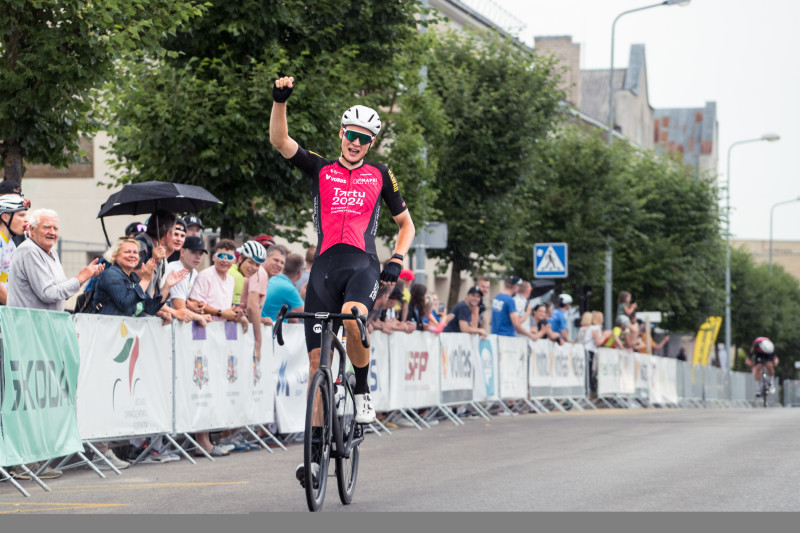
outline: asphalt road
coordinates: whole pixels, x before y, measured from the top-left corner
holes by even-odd
[[[331,477],[324,511],[741,511],[800,511],[800,409],[785,409],[607,410],[582,413],[496,417],[490,422],[472,418],[459,428],[446,421],[426,431],[403,427],[384,437],[369,435],[362,448],[358,485],[353,505],[342,506]],[[302,489],[294,478],[295,467],[302,459],[302,447],[297,443],[284,452],[240,452],[212,462],[204,460],[193,466],[186,460],[171,463],[138,465],[102,480],[89,470],[74,470],[48,483],[53,492],[44,492],[31,481],[22,482],[33,497],[24,499],[9,483],[0,483],[0,513],[48,513],[217,514],[307,510]],[[754,493],[770,497],[753,498]]]

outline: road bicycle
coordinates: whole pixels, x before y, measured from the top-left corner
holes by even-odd
[[[360,341],[364,347],[369,348],[366,325],[366,317],[354,306],[351,313],[328,313],[288,312],[288,305],[284,305],[278,313],[272,335],[282,347],[283,343],[282,324],[285,319],[294,318],[321,320],[318,331],[321,335],[321,349],[319,366],[310,380],[307,395],[307,406],[304,431],[304,458],[302,480],[309,510],[313,512],[320,511],[323,505],[326,491],[330,459],[335,458],[335,472],[340,499],[344,505],[351,504],[355,491],[359,460],[359,445],[364,439],[363,427],[355,421],[355,406],[354,397],[355,377],[352,372],[345,372],[347,360],[345,347],[334,332],[334,324],[344,320],[356,320],[360,333]],[[332,369],[332,350],[336,350],[338,357],[338,369],[334,380]]]
[[[761,379],[758,385],[760,388],[760,397],[763,403],[763,407],[768,407],[768,400],[769,388],[768,381],[769,377],[767,373],[766,359],[760,358],[756,358],[754,365],[755,364],[761,364]]]

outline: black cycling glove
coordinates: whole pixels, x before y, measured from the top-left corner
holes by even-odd
[[[401,265],[391,260],[384,268],[380,275],[380,280],[384,282],[391,283],[397,282],[399,275],[401,271]]]
[[[287,101],[291,95],[293,88],[291,87],[278,88],[277,86],[273,85],[273,90],[272,92],[273,96],[273,100],[278,103],[283,103]]]

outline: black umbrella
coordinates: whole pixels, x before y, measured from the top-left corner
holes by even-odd
[[[102,206],[97,216],[101,221],[107,242],[109,242],[103,219],[104,216],[150,214],[161,208],[173,213],[182,212],[196,212],[222,204],[222,202],[202,187],[188,184],[154,181],[127,184],[119,191],[111,195]]]

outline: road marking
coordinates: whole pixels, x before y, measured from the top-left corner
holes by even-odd
[[[104,504],[82,503],[39,503],[9,502],[0,502],[0,507],[4,506],[21,507],[27,507],[8,510],[0,510],[0,514],[11,514],[37,512],[60,511],[74,509],[90,509],[121,506],[126,506],[129,504]]]

